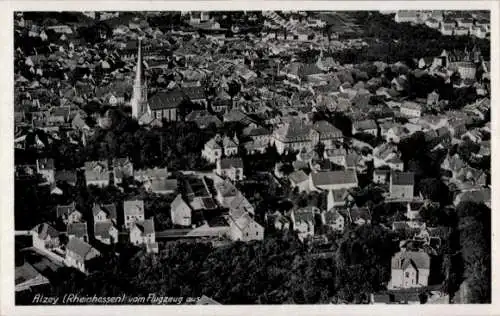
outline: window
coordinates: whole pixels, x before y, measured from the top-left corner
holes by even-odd
[[[410,277],[410,273],[408,272],[406,272],[405,275],[406,278],[409,278]]]

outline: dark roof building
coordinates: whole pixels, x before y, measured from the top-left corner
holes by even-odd
[[[183,101],[186,100],[186,95],[179,89],[168,91],[161,91],[155,94],[148,100],[150,109],[153,110],[158,110],[174,108],[179,108]]]

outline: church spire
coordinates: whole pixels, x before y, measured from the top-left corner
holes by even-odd
[[[147,91],[146,86],[144,81],[143,70],[143,63],[142,50],[141,37],[138,40],[138,49],[137,58],[136,73],[133,86],[133,93],[131,98],[132,114],[134,118],[138,119],[143,115],[144,111],[143,107],[146,102],[147,98]]]

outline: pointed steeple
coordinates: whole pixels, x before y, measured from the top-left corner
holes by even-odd
[[[142,51],[141,38],[138,38],[138,51],[137,58],[136,73],[134,81],[132,97],[131,96],[132,115],[134,118],[139,119],[145,111],[144,107],[147,101],[147,88],[144,80],[144,76]]]

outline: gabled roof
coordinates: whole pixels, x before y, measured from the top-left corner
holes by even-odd
[[[232,197],[236,196],[239,192],[235,186],[228,180],[224,180],[226,181],[219,183],[215,185],[218,192],[224,197]]]
[[[371,214],[368,208],[366,207],[363,207],[359,208],[353,208],[349,210],[349,214],[352,221],[354,222],[360,219],[362,219],[366,221],[370,221],[371,219]]]
[[[243,168],[243,160],[240,158],[222,158],[220,161],[220,163],[221,169],[238,168]]]
[[[144,201],[142,200],[133,200],[129,201],[125,201],[122,203],[124,203],[123,207],[125,216],[130,215],[144,215]]]
[[[167,168],[150,168],[146,169],[134,170],[134,177],[139,177],[158,178],[164,178],[168,177],[168,173]]]
[[[16,286],[31,280],[38,279],[41,275],[41,281],[43,282],[37,282],[36,285],[45,284],[50,283],[48,279],[39,273],[30,263],[26,262],[25,262],[20,266],[16,266],[15,271],[15,284]],[[35,285],[34,283],[32,286]]]
[[[61,182],[76,183],[77,179],[77,175],[76,171],[72,170],[56,170],[55,173],[55,179],[58,183],[59,181]]]
[[[178,194],[174,200],[172,202],[170,206],[171,210],[174,211],[178,208],[182,206],[190,208],[188,204],[183,199],[181,194]]]
[[[284,142],[289,142],[310,141],[310,134],[311,126],[300,121],[301,122],[291,122],[286,124],[275,131],[277,138]]]
[[[76,206],[75,202],[70,203],[72,204],[66,205],[58,205],[56,209],[57,218],[58,217],[67,216],[76,211]]]
[[[291,182],[296,184],[301,183],[308,180],[308,177],[303,170],[293,171],[289,176],[289,179]]]
[[[101,210],[102,211],[106,214],[109,219],[115,219],[117,218],[116,205],[112,203],[110,204],[104,204],[100,205],[95,203],[92,209],[93,213],[94,216],[98,214]]]
[[[106,239],[110,237],[110,231],[113,226],[113,223],[110,221],[107,221],[103,222],[99,222],[95,223],[94,230],[95,235],[100,237]]]
[[[153,218],[152,218],[142,221],[135,222],[134,224],[141,232],[141,234],[142,236],[150,234],[155,233],[154,224]]]
[[[151,97],[148,101],[149,107],[153,110],[160,110],[165,109],[178,108],[181,104],[186,98],[185,94],[179,89],[175,89],[170,91],[162,91],[158,92]]]
[[[204,99],[206,98],[205,91],[203,87],[199,87],[195,86],[196,87],[191,87],[182,89],[182,92],[191,100],[195,100]]]
[[[418,251],[402,251],[395,254],[391,261],[391,269],[405,269],[409,264],[413,264],[417,269],[430,269],[430,258],[428,254],[424,252]]]
[[[93,258],[92,253],[93,251],[97,253],[99,252],[95,249],[89,244],[82,240],[78,238],[71,238],[68,243],[66,247],[67,250],[72,252],[76,254],[82,260],[88,260]]]
[[[357,184],[358,182],[357,178],[356,171],[352,170],[343,170],[339,171],[324,171],[311,174],[312,181],[315,186],[321,185],[344,184]]]
[[[392,185],[414,185],[414,173],[412,172],[395,172],[394,170],[391,174],[391,181]]]
[[[293,212],[293,217],[295,218],[295,222],[310,222],[314,224],[315,222],[315,212],[316,208],[312,207],[307,207],[299,209],[291,211]]]
[[[37,225],[31,230],[33,231],[37,234],[40,239],[44,240],[48,237],[51,238],[55,238],[59,237],[60,232],[58,230],[46,223],[42,223],[42,224]]]
[[[75,235],[75,237],[80,238],[81,238],[88,235],[87,227],[87,223],[81,223],[77,222],[79,223],[72,223],[68,224],[67,230],[67,234],[70,235]]]
[[[364,120],[362,121],[357,121],[353,123],[353,125],[356,129],[361,130],[366,130],[377,129],[377,125],[375,121],[376,120]]]
[[[43,158],[37,160],[39,168],[42,169],[49,170],[53,170],[54,168],[54,159],[50,158]]]
[[[178,180],[176,179],[156,178],[150,180],[150,187],[152,191],[173,191],[177,190],[178,184]]]
[[[321,120],[323,121],[318,121],[313,125],[313,129],[317,131],[320,135],[320,139],[331,138],[339,138],[343,136],[341,131],[327,121]]]

